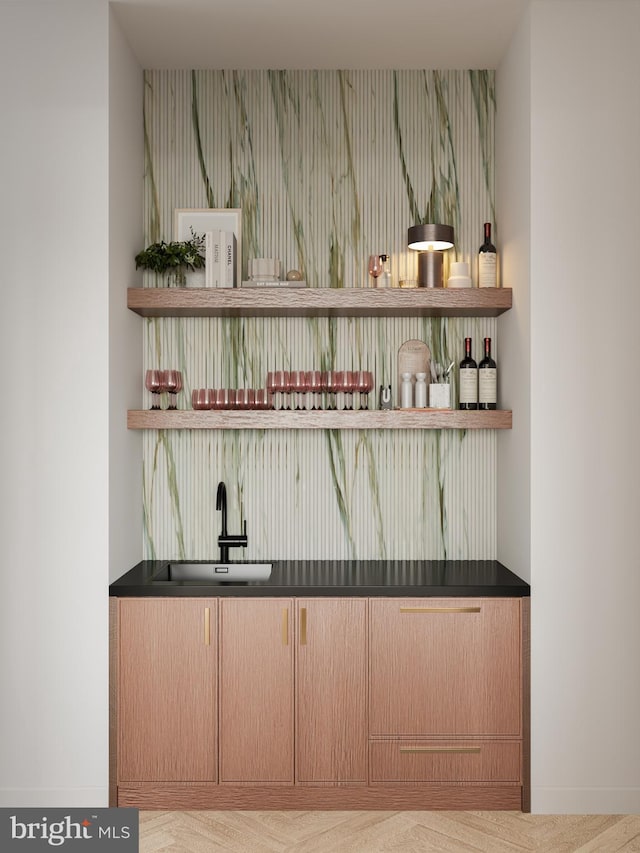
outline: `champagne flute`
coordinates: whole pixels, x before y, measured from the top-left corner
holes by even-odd
[[[368,271],[374,280],[374,287],[378,277],[382,273],[383,269],[383,264],[381,259],[379,255],[370,255],[368,261]]]
[[[150,407],[151,410],[156,410],[160,409],[160,399],[159,395],[162,389],[162,371],[158,370],[147,370],[145,374],[145,388],[152,394],[152,403]]]

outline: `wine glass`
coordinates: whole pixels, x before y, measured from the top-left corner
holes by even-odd
[[[328,372],[327,384],[328,400],[327,408],[333,410],[341,408],[342,400],[338,395],[342,388],[343,376],[344,371],[337,371],[333,370]]]
[[[345,393],[345,408],[352,410],[356,408],[355,401],[355,393],[357,390],[357,384],[356,380],[357,372],[352,370],[348,371],[345,371],[343,383],[343,390]]]
[[[320,376],[321,388],[319,409],[330,409],[330,398],[328,385],[329,383],[329,371],[321,371]]]
[[[308,371],[306,375],[306,380],[309,389],[310,407],[308,404],[306,408],[317,409],[321,408],[321,404],[322,376],[321,372],[316,370],[317,371]]]
[[[271,371],[267,373],[266,389],[273,401],[273,408],[277,410],[288,408],[286,400],[284,396],[289,390],[289,374],[285,371]]]
[[[177,409],[176,400],[176,396],[179,391],[182,390],[182,376],[179,370],[167,370],[165,373],[165,388],[169,395],[169,402],[168,409],[173,410]]]
[[[368,409],[368,395],[373,388],[373,374],[369,371],[357,371],[356,374],[355,385],[356,389],[359,393],[359,407],[362,409]]]
[[[378,277],[382,273],[383,269],[383,264],[381,259],[379,255],[370,255],[368,261],[368,270],[369,274],[373,277],[374,281],[374,286]]]
[[[292,409],[301,409],[305,408],[305,399],[309,386],[306,380],[307,373],[304,371],[292,371],[290,374],[290,383],[292,391]]]
[[[152,394],[152,403],[150,407],[151,410],[157,410],[161,408],[159,396],[163,387],[162,371],[158,370],[147,370],[145,374],[145,388]]]
[[[293,401],[290,399],[291,383],[289,371],[274,371],[273,384],[274,397],[276,402],[275,409],[289,409],[294,407]]]

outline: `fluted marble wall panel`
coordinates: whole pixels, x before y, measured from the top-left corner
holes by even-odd
[[[171,238],[175,207],[241,207],[243,212],[243,270],[249,257],[278,256],[286,268],[300,267],[311,287],[367,287],[366,259],[369,253],[390,252],[394,278],[416,277],[416,259],[406,248],[406,228],[420,221],[444,221],[455,226],[456,246],[450,258],[472,260],[480,240],[482,221],[494,220],[493,75],[485,72],[362,71],[336,72],[202,71],[192,72],[146,72],[145,123],[145,228],[147,241]],[[220,478],[228,484],[231,528],[238,528],[241,508],[249,523],[249,558],[419,558],[489,558],[495,556],[495,434],[490,432],[430,431],[280,431],[228,432],[185,431],[144,433],[145,547],[146,556],[203,559],[216,554],[215,489]],[[482,336],[491,335],[498,356],[495,319],[344,318],[202,319],[146,319],[144,366],[180,367],[186,381],[180,404],[188,408],[192,387],[263,387],[269,369],[371,368],[378,384],[395,383],[397,349],[408,338],[424,339],[440,363],[460,360],[464,335],[472,335],[477,354]]]

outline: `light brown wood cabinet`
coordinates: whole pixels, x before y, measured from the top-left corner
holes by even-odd
[[[294,673],[293,600],[275,598],[235,599],[220,600],[220,783],[294,783]]]
[[[163,782],[171,781],[196,782],[217,781],[217,601],[213,599],[130,598],[119,601],[118,777],[120,781]]]
[[[367,784],[367,645],[366,630],[367,600],[354,598],[330,599],[324,597],[297,600],[297,698],[296,709],[297,781],[301,783],[320,783],[343,782]]]
[[[367,735],[366,720],[367,682],[366,635],[366,599],[298,599],[295,604],[291,599],[220,599],[220,783],[294,783],[294,741],[296,757],[295,782],[302,784],[345,782],[367,784]]]
[[[144,808],[501,808],[528,809],[528,718],[526,713],[528,666],[528,598],[231,598],[112,598],[111,804]]]

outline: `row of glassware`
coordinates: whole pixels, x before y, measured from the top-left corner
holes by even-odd
[[[191,396],[192,408],[196,410],[252,409],[305,410],[368,409],[368,395],[374,388],[373,374],[369,371],[332,370],[328,371],[268,371],[265,389],[224,389],[204,388],[194,389]],[[168,393],[168,409],[176,409],[176,394],[183,389],[182,374],[176,370],[147,370],[145,376],[145,387],[152,395],[151,409],[161,409],[162,394]]]
[[[273,395],[273,405],[274,409],[306,410],[368,409],[368,395],[374,388],[373,374],[369,371],[338,370],[322,371],[268,371],[266,385],[267,391]]]
[[[191,390],[192,409],[197,410],[246,410],[273,409],[273,395],[264,389],[223,389],[201,388]]]
[[[145,372],[145,388],[152,394],[152,402],[151,409],[161,409],[161,394],[168,393],[168,409],[177,409],[176,396],[183,388],[183,383],[181,371],[171,369],[165,370],[152,369]]]

